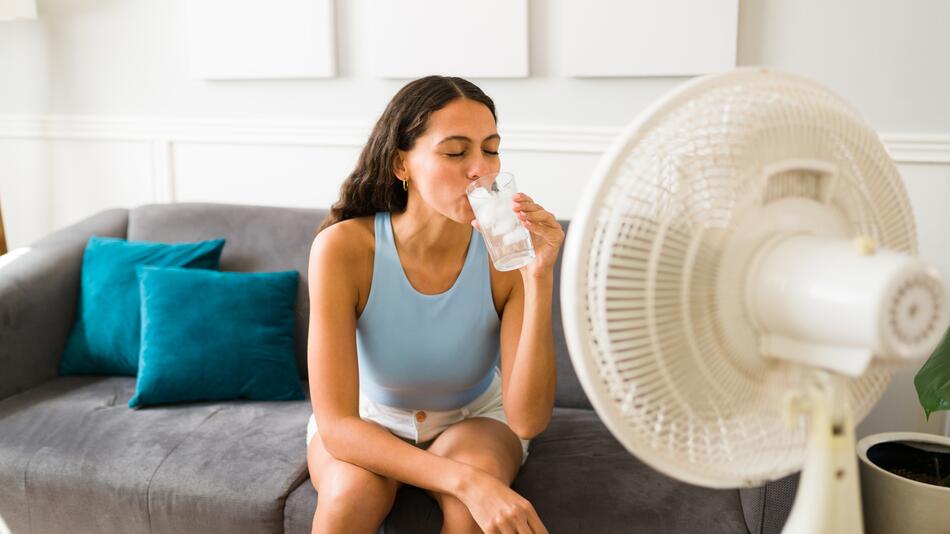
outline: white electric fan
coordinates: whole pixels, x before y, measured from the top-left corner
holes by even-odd
[[[803,469],[799,490],[784,532],[841,534],[863,531],[853,429],[882,394],[895,366],[910,364],[932,352],[950,320],[946,290],[936,270],[917,258],[914,220],[898,170],[873,129],[845,100],[804,77],[763,68],[740,68],[728,73],[697,78],[672,91],[633,122],[605,154],[586,189],[566,237],[560,290],[565,334],[576,375],[596,411],[613,435],[631,452],[658,471],[685,482],[716,488],[753,487]]]

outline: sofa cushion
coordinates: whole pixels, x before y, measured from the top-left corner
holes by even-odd
[[[176,242],[201,240],[219,236],[227,237],[227,245],[221,255],[220,271],[251,272],[295,270],[301,274],[295,308],[297,366],[302,379],[306,379],[307,337],[309,314],[309,299],[307,279],[309,254],[316,230],[329,211],[318,209],[236,205],[209,203],[174,203],[145,205],[131,209],[129,213],[129,239]]]
[[[530,501],[551,533],[618,533],[641,532],[678,534],[688,532],[721,533],[748,533],[737,490],[718,490],[694,486],[674,480],[650,468],[628,452],[610,433],[593,411],[584,409],[555,408],[549,428],[532,440],[528,458],[511,487]],[[442,515],[437,503],[421,490],[412,486],[402,486],[384,526],[387,532],[439,533],[442,522]],[[309,533],[318,495],[308,480],[288,497],[285,512],[285,532],[292,534]]]
[[[126,403],[133,393],[134,378],[76,376],[56,378],[0,402],[0,513],[11,532],[140,532],[163,533],[200,532],[282,532],[284,500],[291,490],[307,479],[305,431],[311,407],[305,400],[277,403],[242,401],[178,405],[139,411],[127,409]]]
[[[207,400],[249,399],[263,401],[305,400],[295,361],[295,332],[294,307],[299,274],[295,271],[240,273],[192,269],[139,266],[137,270],[141,291],[142,340],[135,395],[129,400],[128,407]]]
[[[140,265],[172,266],[205,269],[217,269],[222,249],[225,243],[225,239],[211,239],[205,241],[173,244],[141,241],[128,241],[120,238],[91,236],[86,244],[81,270],[80,294],[76,318],[60,361],[59,374],[64,375],[86,374],[135,376],[137,371],[140,339],[139,286],[135,268]]]

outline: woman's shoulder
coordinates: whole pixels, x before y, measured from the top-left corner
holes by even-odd
[[[337,232],[342,232],[352,243],[363,244],[374,241],[375,225],[375,215],[365,215],[367,216],[356,217],[340,222],[332,226],[339,227]]]
[[[372,253],[375,247],[374,228],[375,215],[368,215],[349,219],[335,223],[319,232],[313,241],[311,250],[312,254],[318,250],[324,253],[331,254],[341,261],[354,261],[363,257],[368,253]]]

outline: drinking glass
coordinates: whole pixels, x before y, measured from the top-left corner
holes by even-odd
[[[496,270],[501,271],[508,271],[520,268],[535,261],[535,255],[530,234],[518,218],[512,207],[512,198],[517,192],[514,176],[509,172],[497,172],[480,177],[467,186],[466,193],[480,227],[481,232]]]

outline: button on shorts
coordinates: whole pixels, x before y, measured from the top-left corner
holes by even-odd
[[[375,402],[366,397],[360,391],[359,414],[362,419],[378,423],[403,440],[421,449],[427,449],[434,439],[450,426],[463,420],[475,417],[485,417],[497,420],[507,425],[507,419],[503,409],[501,375],[499,367],[494,367],[494,377],[489,387],[471,402],[460,408],[446,411],[424,410],[406,410],[383,405]],[[311,414],[307,431],[307,443],[308,447],[317,429],[315,417]],[[522,466],[527,458],[530,441],[520,438],[523,452]]]

